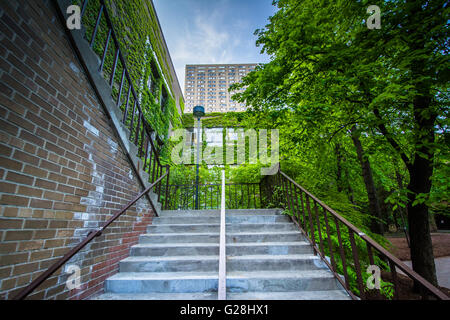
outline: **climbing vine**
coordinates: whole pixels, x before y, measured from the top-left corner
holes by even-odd
[[[158,23],[151,1],[145,0],[132,0],[128,1],[110,0],[105,0],[105,4],[110,15],[120,47],[121,52],[124,57],[131,80],[138,96],[145,118],[153,129],[165,143],[168,139],[168,135],[171,123],[173,127],[180,127],[181,123],[177,108],[176,102],[173,97],[172,76],[170,72],[170,66]],[[83,16],[83,25],[86,30],[85,34],[86,40],[90,41],[95,25],[100,5],[100,0],[90,0]],[[103,14],[99,24],[96,38],[93,47],[94,52],[101,58],[103,54],[108,33],[106,21]],[[102,72],[105,79],[109,81],[113,69],[114,59],[116,49],[113,41],[110,41],[108,47]],[[114,99],[118,98],[120,78],[124,65],[119,61],[117,65],[112,89]],[[128,84],[125,82],[122,94],[128,90]],[[81,1],[74,0],[74,4],[81,5]],[[181,108],[184,106],[180,103]]]

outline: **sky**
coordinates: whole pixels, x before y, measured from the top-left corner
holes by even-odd
[[[154,4],[177,75],[182,90],[184,93],[185,64],[262,63],[269,61],[269,56],[260,53],[261,49],[255,45],[257,37],[253,34],[256,29],[262,29],[268,22],[268,18],[276,12],[276,7],[272,6],[272,0],[153,0]]]

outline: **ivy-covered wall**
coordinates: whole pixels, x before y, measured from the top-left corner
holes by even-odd
[[[222,128],[239,127],[241,126],[241,122],[245,116],[245,112],[228,112],[226,113],[216,112],[214,113],[209,113],[205,114],[205,116],[201,118],[202,127],[207,128]],[[182,116],[182,124],[184,128],[190,128],[194,127],[195,123],[194,118],[192,113],[184,113]]]
[[[184,102],[182,94],[168,50],[151,0],[105,0],[105,4],[109,13],[123,55],[134,87],[137,93],[147,121],[163,141],[167,141],[170,129],[181,126],[181,114],[184,108]],[[86,39],[90,42],[100,6],[100,0],[90,0],[83,16],[83,25],[86,30]],[[103,14],[99,27],[98,32],[93,48],[100,58],[102,57],[108,33],[105,19]],[[105,79],[109,79],[113,65],[115,49],[114,43],[110,40],[107,52],[103,72]],[[113,97],[117,97],[118,91],[118,84],[123,67],[119,61],[116,69],[115,78],[116,83],[113,87]],[[81,5],[81,1],[74,0],[74,4]],[[128,88],[125,83],[125,93]]]

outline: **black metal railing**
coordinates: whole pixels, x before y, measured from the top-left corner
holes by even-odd
[[[402,299],[400,291],[398,270],[400,271],[412,281],[418,290],[418,295],[423,299],[435,298],[445,300],[449,299],[446,295],[369,237],[285,174],[280,171],[276,175],[264,177],[261,183],[261,190],[270,203],[277,204],[285,208],[291,218],[312,245],[315,254],[319,255],[332,271],[338,280],[353,298],[367,299],[366,282],[371,273],[366,272],[368,265],[376,266],[390,276],[389,281],[384,282],[384,289],[389,298]]]
[[[262,208],[264,201],[261,197],[260,183],[229,183],[225,185],[226,199],[226,209],[247,209]],[[186,184],[182,185],[177,185],[161,186],[168,189],[167,193],[168,197],[163,199],[163,208],[167,210],[194,210],[195,206],[196,184]],[[199,205],[199,209],[220,209],[220,184],[199,184],[198,193]]]

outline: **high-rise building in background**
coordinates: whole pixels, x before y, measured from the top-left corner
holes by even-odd
[[[194,106],[201,105],[205,107],[205,111],[209,113],[214,112],[245,111],[246,107],[244,103],[238,103],[231,98],[234,92],[228,92],[229,86],[235,83],[240,82],[242,78],[255,68],[257,64],[200,64],[196,65],[186,65],[185,76],[185,105],[184,112],[188,113],[192,112]]]

